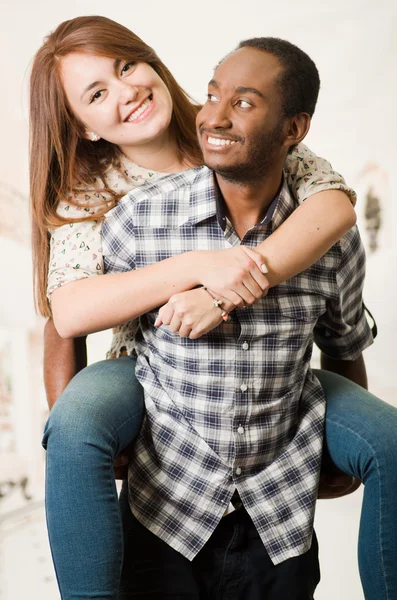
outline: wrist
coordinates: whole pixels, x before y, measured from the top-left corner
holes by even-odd
[[[200,286],[204,285],[205,272],[209,270],[205,268],[204,254],[208,252],[204,250],[198,250],[196,251],[187,252],[186,256],[188,256],[187,267],[189,270],[190,275],[194,278],[194,287]]]

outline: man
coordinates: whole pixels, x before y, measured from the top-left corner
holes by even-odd
[[[312,598],[319,576],[313,518],[320,469],[324,415],[324,395],[309,366],[313,338],[333,363],[347,360],[355,380],[364,383],[365,369],[360,352],[373,341],[362,305],[364,255],[357,229],[352,230],[309,270],[272,290],[253,306],[235,310],[221,326],[198,339],[182,339],[166,327],[155,327],[156,313],[142,315],[137,375],[144,388],[147,415],[131,461],[130,515],[128,526],[132,548],[126,548],[126,569],[135,573],[124,593],[149,598],[203,598],[291,600]],[[219,64],[209,85],[208,98],[196,121],[206,167],[167,177],[126,196],[106,219],[103,230],[106,268],[113,272],[143,267],[173,254],[198,249],[219,249],[242,243],[255,247],[287,218],[296,206],[283,179],[283,165],[289,150],[306,136],[319,91],[319,73],[309,57],[290,43],[272,38],[246,40]],[[226,515],[231,500],[236,510]]]

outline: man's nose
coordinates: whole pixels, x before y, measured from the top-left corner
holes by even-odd
[[[219,102],[215,103],[216,102],[209,104],[207,113],[206,126],[209,128],[222,128],[226,129],[231,127],[232,124],[230,116],[229,107],[226,103]]]

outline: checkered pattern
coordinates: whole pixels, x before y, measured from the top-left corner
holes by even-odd
[[[156,310],[141,317],[141,331],[137,336],[138,358],[137,375],[145,390],[146,418],[135,448],[130,470],[130,495],[132,512],[147,528],[189,559],[194,558],[210,536],[224,513],[236,487],[274,563],[302,554],[310,547],[321,456],[325,404],[322,389],[309,367],[313,338],[327,354],[345,359],[355,359],[373,339],[364,315],[361,296],[365,262],[363,250],[357,230],[353,229],[318,262],[302,274],[271,290],[265,298],[251,307],[234,311],[230,320],[198,340],[182,339],[166,327],[154,328]],[[136,269],[189,250],[222,249],[241,243],[232,226],[222,213],[222,203],[212,172],[204,167],[168,177],[130,193],[108,215],[103,227],[105,266],[108,273]],[[286,219],[296,206],[285,183],[263,222],[248,231],[242,242],[255,247]]]

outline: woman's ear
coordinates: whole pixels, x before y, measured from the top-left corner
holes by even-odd
[[[299,113],[290,119],[288,124],[287,131],[284,142],[284,145],[289,148],[294,146],[300,143],[304,139],[308,132],[310,128],[311,118],[308,113]]]
[[[84,137],[89,140],[95,142],[99,141],[101,138],[99,135],[93,132],[89,131],[85,131]]]

